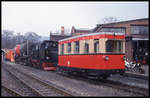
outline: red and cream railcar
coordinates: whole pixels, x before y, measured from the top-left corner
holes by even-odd
[[[59,48],[58,55],[59,53],[58,60],[58,67],[60,70],[72,72],[82,72],[87,74],[88,75],[94,75],[102,77],[107,77],[111,74],[119,73],[120,74],[124,73],[125,65],[124,58],[125,60],[125,36],[123,33],[105,32],[101,32],[97,33],[93,33],[76,36],[64,39],[59,41]]]

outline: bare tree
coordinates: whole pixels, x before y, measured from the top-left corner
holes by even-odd
[[[16,44],[20,44],[24,42],[26,39],[25,40],[25,36],[21,35],[21,33],[17,33],[16,38],[15,36],[16,42]]]
[[[2,33],[2,48],[6,48],[10,49],[13,48],[16,43],[15,44],[14,32],[9,30],[3,30]]]
[[[120,21],[116,18],[111,16],[110,17],[106,17],[102,19],[103,21],[103,23],[111,23]]]
[[[9,30],[3,30],[2,35],[2,48],[6,48],[11,49],[15,47],[17,43],[18,44],[21,44],[27,41],[27,40],[33,42],[37,42],[41,41],[38,39],[42,38],[37,34],[34,32],[28,32],[24,34],[26,35],[21,35],[21,33],[16,33],[18,34],[14,35],[14,32]]]
[[[29,32],[25,33],[25,35],[26,40],[28,40],[34,42],[39,42],[39,41],[41,37],[37,34],[34,32]]]

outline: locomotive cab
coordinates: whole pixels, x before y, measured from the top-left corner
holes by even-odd
[[[41,44],[39,54],[40,52],[40,59],[44,61],[45,62],[49,62],[50,60],[52,64],[53,62],[53,66],[56,66],[58,61],[58,53],[57,55],[58,49],[58,42],[52,41],[45,41]]]

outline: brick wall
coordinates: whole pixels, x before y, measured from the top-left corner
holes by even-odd
[[[105,25],[102,27],[125,27],[126,29],[126,34],[127,36],[131,34],[131,25],[134,25],[132,24],[137,25],[149,25],[149,23],[148,19],[146,20],[140,20],[128,22],[124,22],[113,24]]]

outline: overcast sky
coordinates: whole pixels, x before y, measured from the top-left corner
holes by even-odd
[[[72,26],[75,26],[75,28],[85,28],[90,29],[94,28],[97,24],[103,23],[102,18],[110,16],[115,17],[121,21],[123,21],[142,18],[149,18],[148,13],[148,2],[1,2],[2,6],[2,30],[6,29],[11,30],[15,32],[20,32],[23,34],[30,31],[35,32],[40,35],[47,36],[49,36],[49,32],[52,31],[52,32],[56,32],[56,30],[60,30],[61,26],[64,26],[65,28],[70,30]]]

